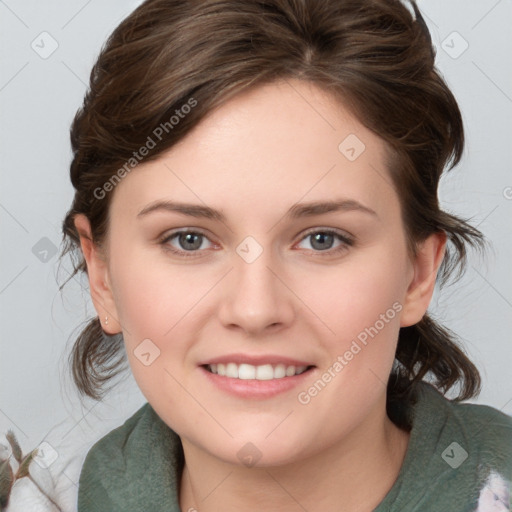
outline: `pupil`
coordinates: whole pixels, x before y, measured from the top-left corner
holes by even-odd
[[[333,239],[333,235],[332,235],[325,233],[320,233],[313,235],[313,247],[323,250],[330,248],[332,244]],[[328,247],[320,245],[320,247],[315,247],[315,243],[319,241],[321,243],[325,243],[325,239],[326,239],[331,242]]]
[[[187,233],[180,236],[180,242],[184,248],[191,249],[196,249],[200,247],[201,243],[197,243],[200,238],[200,235],[195,234],[191,233]],[[192,240],[195,236],[195,244],[193,240]],[[187,244],[191,244],[193,246],[188,245],[188,247]]]

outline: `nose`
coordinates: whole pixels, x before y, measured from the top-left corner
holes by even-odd
[[[246,334],[253,336],[261,335],[269,331],[275,331],[291,325],[295,316],[294,296],[287,285],[285,271],[276,262],[273,258],[270,250],[265,249],[254,259],[241,252],[233,255],[234,268],[227,277],[219,311],[220,320],[226,328],[243,330]],[[254,251],[254,246],[249,249]]]

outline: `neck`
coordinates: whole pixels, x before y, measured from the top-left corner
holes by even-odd
[[[377,418],[373,415],[333,446],[310,457],[286,465],[250,468],[225,462],[204,451],[186,440],[182,439],[185,457],[185,464],[181,481],[180,506],[182,510],[197,510],[201,512],[220,510],[227,512],[244,510],[248,512],[265,510],[296,511],[302,508],[311,512],[329,510],[357,512],[370,512],[381,502],[393,485],[400,471],[407,448],[410,434],[394,425],[385,413],[385,406],[378,411]]]

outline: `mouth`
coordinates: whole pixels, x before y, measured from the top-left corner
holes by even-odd
[[[317,370],[316,366],[309,363],[307,359],[303,360],[291,358],[286,355],[270,354],[262,354],[232,353],[202,361],[198,366],[205,381],[210,386],[222,392],[243,400],[252,399],[256,400],[270,399],[278,395],[289,392],[298,387],[304,387],[311,374]]]
[[[263,381],[284,379],[302,374],[314,368],[314,365],[299,365],[273,364],[253,365],[245,363],[239,364],[232,362],[227,363],[207,364],[201,366],[207,371],[212,374],[233,379],[246,380],[256,380]]]

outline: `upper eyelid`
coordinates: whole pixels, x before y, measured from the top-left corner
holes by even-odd
[[[165,232],[162,236],[158,237],[160,241],[168,240],[173,238],[177,235],[184,233],[188,233],[197,234],[201,235],[213,242],[210,237],[206,232],[199,228],[180,228],[175,231]]]
[[[313,228],[307,229],[301,239],[302,240],[306,237],[314,233],[320,232],[324,232],[333,233],[344,238],[351,239],[351,240],[355,237],[346,231],[338,228],[326,228],[328,227],[322,228],[323,227],[317,228]]]

